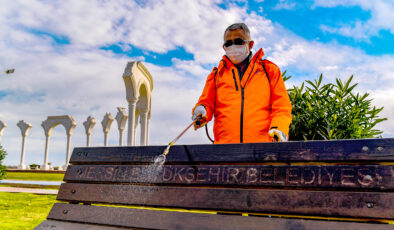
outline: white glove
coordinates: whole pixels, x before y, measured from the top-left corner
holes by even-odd
[[[192,118],[193,122],[199,115],[202,115],[202,117],[206,117],[207,112],[206,111],[205,107],[202,105],[197,106],[194,110],[194,112]]]
[[[288,140],[287,136],[281,131],[277,129],[273,129],[269,130],[269,136],[273,138],[276,136],[278,141],[281,142],[287,142]]]

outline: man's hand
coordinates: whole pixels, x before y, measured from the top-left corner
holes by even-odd
[[[206,115],[207,113],[205,107],[202,105],[198,105],[194,110],[194,112],[192,118],[193,121],[197,119],[199,119],[198,121],[194,123],[194,126],[195,130],[202,127],[206,124],[206,119],[207,119]]]
[[[287,142],[288,140],[287,136],[281,131],[277,129],[270,129],[269,134],[269,136],[273,138],[277,141],[282,142]]]

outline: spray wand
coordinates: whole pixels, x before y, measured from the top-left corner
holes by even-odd
[[[197,121],[195,120],[189,125],[188,126],[185,130],[184,130],[173,140],[168,144],[166,148],[163,152],[163,153],[164,156],[168,155],[170,147],[172,147],[175,143],[175,142],[179,140],[182,135],[183,137],[183,134]]]
[[[165,150],[164,150],[162,155],[166,156],[167,155],[168,155],[170,149],[175,143],[176,142],[184,135],[189,128],[195,124],[196,126],[200,126],[201,124],[206,123],[206,118],[200,115],[189,125],[173,140],[168,144]]]
[[[166,161],[166,157],[168,154],[170,149],[175,143],[177,141],[183,136],[190,127],[194,125],[195,127],[195,129],[200,126],[206,123],[206,117],[201,115],[200,115],[189,125],[173,140],[169,143],[161,155],[157,156],[154,160],[155,165],[162,165]]]

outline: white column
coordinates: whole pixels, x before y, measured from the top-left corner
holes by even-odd
[[[42,167],[43,170],[49,170],[48,159],[49,146],[49,142],[50,134],[46,134],[45,152],[44,161],[44,165]]]
[[[4,124],[6,123],[0,120],[0,142],[1,144],[1,140],[3,133],[7,126],[8,125]]]
[[[96,122],[95,118],[94,118],[90,116],[89,115],[87,119],[83,124],[85,128],[85,131],[87,139],[86,140],[86,145],[88,148],[91,144],[91,136],[94,125],[95,127]]]
[[[91,143],[91,134],[87,134],[86,145],[88,147],[90,147]]]
[[[25,146],[26,136],[22,136],[22,144],[21,155],[20,166],[19,164],[18,168],[23,170],[27,168],[25,164],[24,165],[25,155]]]
[[[150,119],[148,119],[147,122],[146,139],[146,145],[149,145],[149,129]]]
[[[119,146],[122,146],[123,144],[123,136],[124,130],[119,130]]]
[[[72,119],[72,120],[73,121],[66,126],[65,124],[66,129],[67,141],[66,158],[65,166],[64,166],[63,170],[66,170],[69,164],[70,155],[71,145],[71,138],[73,134],[73,132],[76,126],[76,122]]]
[[[149,145],[149,129],[151,114],[150,110],[148,113],[147,125],[146,136],[146,145]]]
[[[133,146],[136,146],[137,138],[137,134],[136,134],[137,132],[140,119],[140,114],[138,109],[137,109],[135,113],[135,117],[134,130],[134,137],[135,137],[133,141]],[[138,105],[136,106],[138,107]]]
[[[108,144],[108,132],[104,132],[104,146],[106,147]]]
[[[108,134],[110,130],[111,125],[114,119],[110,113],[106,113],[106,114],[103,119],[101,123],[103,128],[104,136],[104,146],[107,146],[108,144]]]
[[[135,114],[136,110],[136,105],[137,101],[136,100],[132,100],[130,101],[129,102],[129,109],[128,126],[128,130],[127,145],[130,146],[135,145],[135,122],[136,118]]]
[[[66,170],[69,164],[70,153],[71,137],[72,134],[67,134],[67,143],[66,158],[66,163],[64,169],[65,170]]]
[[[128,116],[125,108],[119,107],[118,106],[118,111],[116,116],[115,118],[117,121],[119,133],[119,146],[122,146],[123,144],[123,135],[124,131],[127,121]]]
[[[148,111],[141,111],[140,115],[141,121],[141,134],[140,145],[143,146],[147,145],[147,127],[148,115]]]
[[[21,130],[22,140],[21,156],[20,165],[17,167],[20,169],[25,169],[27,168],[25,164],[24,165],[25,153],[25,147],[26,139],[28,135],[29,131],[32,127],[32,125],[31,124],[26,122],[22,120],[18,122],[17,125],[20,129]]]

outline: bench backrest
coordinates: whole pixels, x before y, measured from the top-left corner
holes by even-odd
[[[384,222],[394,221],[394,139],[366,139],[362,140],[322,141],[217,145],[195,145],[173,146],[163,167],[159,170],[152,166],[153,159],[162,153],[166,146],[124,147],[103,147],[75,148],[71,157],[70,163],[59,191],[57,199],[73,204],[56,204],[48,217],[53,220],[65,220],[119,226],[153,228],[157,227],[170,229],[177,226],[164,225],[181,220],[196,222],[222,230],[220,223],[236,223],[241,226],[255,226],[258,230],[261,226],[260,217],[246,219],[239,216],[225,216],[210,220],[192,213],[178,212],[157,212],[150,210],[123,209],[74,204],[110,204],[165,208],[177,208],[210,211],[222,213],[249,213],[249,215],[292,216],[331,218],[344,220]],[[283,229],[297,226],[302,219],[291,222],[283,223]],[[377,229],[386,229],[386,225],[373,225]],[[359,229],[367,229],[371,226],[360,225]],[[335,227],[334,222],[330,222],[329,227]],[[311,221],[308,226],[318,224]],[[131,222],[139,222],[135,226]],[[277,218],[272,220],[280,222]]]

